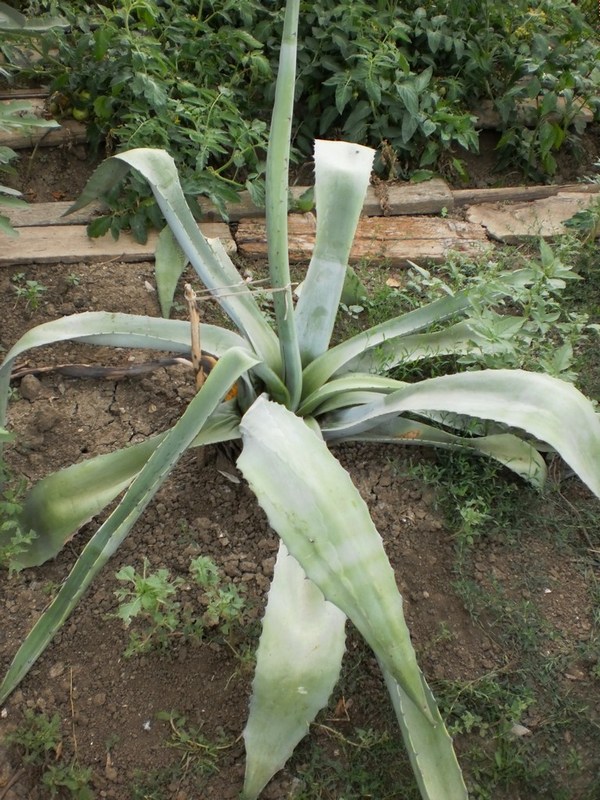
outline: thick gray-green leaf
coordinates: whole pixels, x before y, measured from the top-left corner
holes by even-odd
[[[346,409],[332,413],[326,424],[328,437],[352,437],[407,412],[431,411],[464,414],[480,419],[489,419],[523,430],[553,447],[596,495],[600,497],[600,421],[591,402],[570,384],[550,376],[518,370],[485,370],[428,379],[355,409]]]
[[[325,706],[339,676],[345,645],[345,615],[335,606],[325,600],[320,590],[308,579],[299,564],[288,552],[284,544],[280,543],[258,648],[249,717],[244,733],[247,754],[244,793],[245,800],[255,800],[273,775],[282,768],[308,730],[318,711]]]
[[[144,316],[104,312],[86,312],[61,318],[32,328],[17,341],[6,355],[0,367],[0,424],[4,424],[11,370],[16,359],[29,349],[62,341],[71,340],[97,345],[153,349],[185,353],[190,351],[190,324],[179,320],[168,320]],[[218,357],[232,347],[247,348],[245,341],[232,331],[210,325],[202,325],[202,343],[205,350]]]
[[[435,721],[436,725],[424,724],[423,718],[400,686],[386,668],[382,666],[384,677],[402,733],[404,741],[423,800],[468,800],[468,794],[450,739],[430,688],[423,678],[423,687],[431,715]]]
[[[422,687],[420,673],[403,614],[402,601],[380,537],[370,517],[367,507],[348,475],[320,439],[297,416],[262,396],[243,417],[240,427],[244,447],[238,465],[267,514],[269,521],[312,581],[317,585],[324,595],[347,615],[425,715],[429,714]]]
[[[318,140],[315,144],[315,190],[317,225],[314,249],[295,313],[302,362],[305,366],[328,349],[345,281],[347,264],[370,177],[375,151],[370,148],[346,142],[328,142]]]
[[[36,537],[24,552],[20,553],[10,565],[16,570],[40,565],[58,554],[66,542],[83,526],[118,496],[131,482],[166,435],[162,433],[130,446],[112,453],[100,455],[58,471],[37,482],[26,495],[20,520],[24,530],[34,530]],[[191,445],[195,447],[239,438],[239,414],[235,402],[231,401],[219,405]],[[3,535],[0,531],[0,546]]]
[[[326,423],[321,431],[326,441],[361,441],[438,447],[451,449],[470,450],[493,458],[538,488],[543,486],[547,472],[544,460],[538,451],[529,443],[512,434],[506,433],[483,436],[461,437],[430,425],[402,417],[395,417],[363,432],[347,436],[340,436],[339,428],[334,435],[330,435]]]
[[[278,342],[276,337],[256,303],[248,287],[234,267],[218,259],[206,238],[200,230],[190,210],[182,190],[174,160],[166,151],[149,148],[139,148],[120,153],[103,163],[92,177],[80,199],[69,211],[74,211],[96,198],[99,192],[105,191],[111,173],[125,175],[130,167],[137,170],[148,182],[160,208],[179,245],[204,284],[209,289],[238,328],[249,340],[261,359],[277,372],[281,373],[281,362]],[[115,161],[123,166],[118,168],[105,166]]]
[[[0,704],[15,689],[70,614],[95,577],[120,545],[184,452],[191,446],[233,381],[253,365],[254,359],[246,351],[234,349],[227,352],[217,363],[200,391],[193,399],[181,417],[150,456],[116,508],[89,541],[54,600],[42,615],[19,649],[0,687]]]

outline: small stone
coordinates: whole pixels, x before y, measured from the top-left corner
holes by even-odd
[[[57,662],[50,668],[49,673],[50,678],[54,679],[58,677],[63,674],[65,667],[63,662]]]
[[[108,780],[112,782],[116,782],[118,777],[118,773],[115,767],[111,764],[107,764],[105,768],[105,775]]]
[[[43,392],[43,386],[39,379],[32,375],[26,375],[22,378],[19,390],[19,392],[22,397],[30,401],[30,402],[40,397]]]

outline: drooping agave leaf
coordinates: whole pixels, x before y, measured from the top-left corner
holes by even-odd
[[[524,431],[547,443],[559,453],[594,494],[600,497],[600,421],[591,402],[570,384],[547,375],[516,370],[484,370],[432,378],[407,387],[358,408],[346,409],[332,413],[326,425],[328,438],[344,438],[359,434],[407,412],[445,411],[481,419],[490,419]]]
[[[147,181],[163,214],[179,245],[206,287],[210,290],[239,330],[244,333],[262,360],[277,372],[281,373],[281,361],[277,339],[257,305],[249,289],[233,265],[229,266],[218,259],[196,223],[185,198],[173,158],[165,151],[149,148],[139,148],[120,153],[102,164],[93,176],[78,201],[70,208],[70,212],[77,210],[98,196],[98,192],[106,187],[104,172],[109,169],[105,164],[115,159],[138,171]]]
[[[483,436],[461,437],[430,425],[414,420],[401,417],[395,417],[361,433],[340,437],[339,430],[331,437],[325,423],[322,431],[325,441],[357,441],[429,446],[460,450],[468,450],[485,455],[495,459],[521,477],[527,480],[537,488],[541,488],[545,482],[547,470],[544,460],[536,448],[529,443],[512,434],[506,433]]]
[[[165,432],[114,452],[97,456],[58,471],[37,482],[27,494],[24,500],[20,521],[24,530],[33,530],[37,537],[11,562],[11,568],[18,570],[39,565],[56,556],[68,540],[84,525],[116,498],[132,481],[167,434]],[[219,405],[190,447],[203,446],[239,437],[239,413],[233,401]],[[0,531],[0,546],[4,542]]]
[[[249,717],[244,732],[247,758],[243,797],[247,800],[255,800],[273,775],[283,767],[298,743],[308,732],[310,723],[326,704],[339,676],[345,645],[345,615],[334,605],[326,601],[318,588],[308,579],[299,564],[281,542],[276,562],[258,648]]]
[[[163,317],[168,318],[170,313],[177,284],[188,263],[187,257],[177,242],[170,228],[166,225],[159,234],[155,254],[155,273],[159,303]]]
[[[0,30],[21,34],[42,33],[54,28],[65,28],[69,27],[68,21],[61,17],[46,15],[39,17],[29,19],[15,9],[3,2],[0,2]]]
[[[468,800],[468,794],[460,769],[455,761],[449,762],[448,752],[452,752],[452,744],[429,686],[423,680],[423,687],[431,714],[435,722],[435,726],[426,726],[421,723],[421,716],[402,688],[384,666],[382,668],[386,684],[401,730],[403,738],[423,800]]]
[[[287,223],[290,143],[294,101],[298,32],[299,0],[287,0],[285,10],[274,102],[267,154],[266,179],[266,203],[265,207],[269,272],[273,291],[273,302],[285,374],[284,381],[289,393],[289,404],[291,408],[296,408],[300,399],[302,381],[301,377],[302,369],[296,328],[290,279]]]
[[[349,617],[423,712],[427,713],[418,667],[402,611],[402,600],[396,586],[394,574],[366,506],[347,473],[328,450],[324,442],[308,429],[301,419],[262,396],[252,406],[240,423],[243,445],[238,465],[267,514],[271,524],[312,581],[317,585],[324,595]]]
[[[321,439],[311,431],[301,419],[263,397],[259,398],[243,418],[240,427],[244,446],[238,465],[266,512],[270,522],[310,579],[316,584],[323,594],[349,617],[374,650],[380,663],[400,686],[415,710],[410,724],[423,728],[418,734],[420,742],[430,738],[435,741],[435,760],[424,754],[426,770],[438,771],[437,780],[446,780],[449,786],[460,786],[462,780],[451,742],[439,717],[430,708],[431,697],[418,667],[403,615],[402,600],[397,588],[394,574],[366,506],[347,473],[335,459]],[[416,762],[415,769],[422,769],[423,765]]]
[[[145,316],[103,312],[84,312],[44,323],[29,330],[10,349],[0,367],[0,424],[4,424],[10,378],[15,360],[29,349],[68,340],[97,345],[161,350],[179,352],[190,352],[190,332],[189,323],[179,320],[168,320]],[[205,349],[218,357],[232,347],[247,348],[245,341],[233,332],[213,325],[202,325],[202,341]]]
[[[315,244],[311,260],[295,312],[302,362],[305,366],[328,349],[345,280],[347,264],[370,177],[375,151],[370,148],[346,142],[316,140],[315,145],[315,193],[317,220]]]
[[[94,578],[120,545],[184,452],[191,446],[224,395],[243,372],[253,366],[255,359],[245,351],[233,348],[221,358],[209,375],[201,390],[193,399],[181,417],[150,456],[132,483],[118,506],[88,542],[54,600],[40,618],[19,649],[0,687],[0,703],[2,703],[20,682],[66,620]]]

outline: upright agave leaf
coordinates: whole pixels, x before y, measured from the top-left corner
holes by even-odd
[[[291,408],[297,408],[301,391],[301,362],[293,306],[289,265],[287,215],[288,211],[289,155],[294,98],[298,33],[299,0],[287,0],[286,5],[280,52],[274,104],[268,145],[266,183],[266,218],[269,273],[274,292],[273,300],[284,370],[284,381],[289,392]]]
[[[383,667],[398,684],[414,708],[414,725],[423,726],[422,738],[430,737],[436,741],[436,759],[427,767],[438,772],[438,778],[456,787],[463,782],[447,731],[430,710],[430,697],[425,688],[403,616],[402,599],[396,586],[395,577],[367,508],[347,473],[328,450],[323,441],[308,428],[304,421],[263,396],[257,400],[244,417],[240,425],[244,447],[237,463],[266,512],[270,523],[307,574],[325,596],[349,617],[371,646]],[[465,795],[455,792],[447,797],[462,799]]]
[[[375,151],[370,148],[346,142],[316,140],[315,145],[315,193],[317,220],[315,247],[295,312],[303,366],[327,350],[337,314],[345,279],[348,260],[370,177]]]
[[[244,733],[247,754],[244,793],[245,800],[255,800],[273,775],[283,767],[298,743],[308,733],[309,724],[326,704],[339,675],[345,646],[345,615],[335,606],[325,600],[321,592],[306,576],[299,564],[281,543],[279,549],[259,643],[249,718]]]

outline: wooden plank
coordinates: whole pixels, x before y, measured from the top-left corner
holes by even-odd
[[[67,217],[63,216],[73,204],[74,201],[58,201],[56,202],[33,203],[23,208],[11,208],[3,209],[3,213],[10,219],[12,225],[16,228],[38,226],[62,226],[78,224],[88,224],[101,210],[100,204],[91,204]]]
[[[0,91],[0,100],[17,100],[37,98],[47,98],[50,94],[48,87],[37,87],[35,88],[17,88]]]
[[[462,221],[427,217],[394,217],[362,218],[359,223],[350,259],[354,263],[363,260],[384,260],[391,266],[406,266],[408,262],[425,260],[439,262],[445,259],[449,250],[457,250],[468,253],[481,252],[487,245],[485,229],[480,225]],[[288,225],[290,261],[308,261],[312,253],[316,228],[316,218],[311,214],[289,216]],[[247,258],[265,259],[267,252],[265,223],[261,220],[241,220],[236,233],[236,240],[239,254]]]
[[[368,216],[393,215],[405,215],[421,213],[440,213],[443,208],[450,210],[454,204],[453,195],[446,182],[440,179],[434,179],[428,182],[417,184],[405,183],[383,184],[385,195],[380,188],[369,187],[362,213]],[[73,215],[63,216],[73,202],[52,202],[50,203],[37,203],[23,209],[9,209],[5,211],[14,227],[53,225],[67,225],[88,223],[100,210],[101,206],[92,204]],[[264,218],[264,208],[259,208],[252,203],[248,192],[243,192],[240,204],[229,204],[227,211],[231,222],[246,218]],[[198,201],[204,213],[204,218],[206,222],[222,221],[219,213],[210,202],[199,196]],[[309,187],[291,187],[290,191],[294,197],[300,197]]]
[[[59,227],[35,227],[21,228],[17,238],[2,237],[2,246],[0,252],[0,266],[27,264],[75,263],[80,261],[93,262],[104,261],[117,258],[123,261],[144,261],[153,259],[157,241],[157,233],[150,231],[146,245],[136,242],[130,234],[122,234],[116,242],[110,234],[97,239],[89,239],[84,225]],[[235,253],[236,247],[227,225],[223,223],[202,223],[199,227],[208,238],[220,238],[228,253]]]
[[[367,216],[388,216],[422,214],[438,214],[445,208],[448,212],[454,207],[453,195],[447,183],[440,178],[418,183],[402,182],[386,183],[382,182],[368,188],[365,202],[362,213]]]
[[[61,127],[48,129],[30,129],[26,134],[22,131],[6,131],[0,132],[0,145],[16,149],[32,148],[38,146],[49,146],[72,145],[86,142],[86,126],[72,119],[61,120]]]
[[[495,203],[482,204],[468,208],[466,214],[468,221],[484,226],[492,238],[507,243],[517,243],[525,238],[536,237],[550,238],[568,232],[563,223],[579,211],[583,210],[598,198],[593,195],[564,192],[552,197],[525,203],[516,203],[507,205]]]
[[[582,183],[578,184],[545,185],[456,190],[452,191],[455,207],[491,202],[515,202],[541,199],[553,196],[561,192],[588,194],[600,193],[600,184],[590,183]]]

